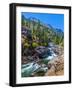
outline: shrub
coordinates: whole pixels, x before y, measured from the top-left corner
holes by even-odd
[[[39,46],[38,43],[34,42],[33,41],[32,46],[34,48],[36,47]]]
[[[29,47],[31,46],[27,43],[24,43],[24,47],[30,48]]]

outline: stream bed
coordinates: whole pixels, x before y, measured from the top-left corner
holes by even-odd
[[[40,65],[37,61],[36,63],[34,59],[33,61],[26,64],[22,64],[21,69],[21,75],[22,77],[26,77],[39,76],[45,76],[43,75],[47,72],[48,68],[47,66],[48,62],[57,56],[53,50],[52,49],[53,45],[51,45],[46,48],[48,49],[46,53],[43,53],[40,59],[41,59]],[[41,55],[41,54],[40,53],[40,55]]]

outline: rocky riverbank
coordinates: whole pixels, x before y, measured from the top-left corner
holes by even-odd
[[[49,70],[47,71],[45,75],[48,76],[55,76],[64,75],[64,55],[60,55],[62,56],[59,56],[55,58],[49,62],[48,61],[48,66]]]
[[[54,76],[63,75],[64,73],[64,52],[63,48],[57,45],[55,45],[52,43],[51,43],[47,46],[49,47],[39,46],[37,47],[32,50],[31,48],[31,50],[27,49],[25,49],[24,54],[24,56],[22,56],[22,77],[27,76],[25,77],[32,76]],[[26,52],[28,53],[25,53]]]

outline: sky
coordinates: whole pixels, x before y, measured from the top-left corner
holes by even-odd
[[[22,12],[22,16],[23,14],[26,18],[30,18],[33,17],[37,19],[38,19],[45,24],[50,24],[53,28],[57,28],[62,30],[63,32],[64,30],[64,14],[56,14],[42,13],[36,13],[26,12]]]

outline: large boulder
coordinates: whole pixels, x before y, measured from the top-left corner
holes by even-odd
[[[64,55],[63,55],[56,57],[52,60],[48,62],[48,70],[45,75],[47,76],[51,76],[64,75]]]
[[[35,48],[35,54],[36,52],[39,57],[40,58],[44,58],[48,56],[49,54],[50,56],[50,51],[47,47],[41,46],[39,46]]]

